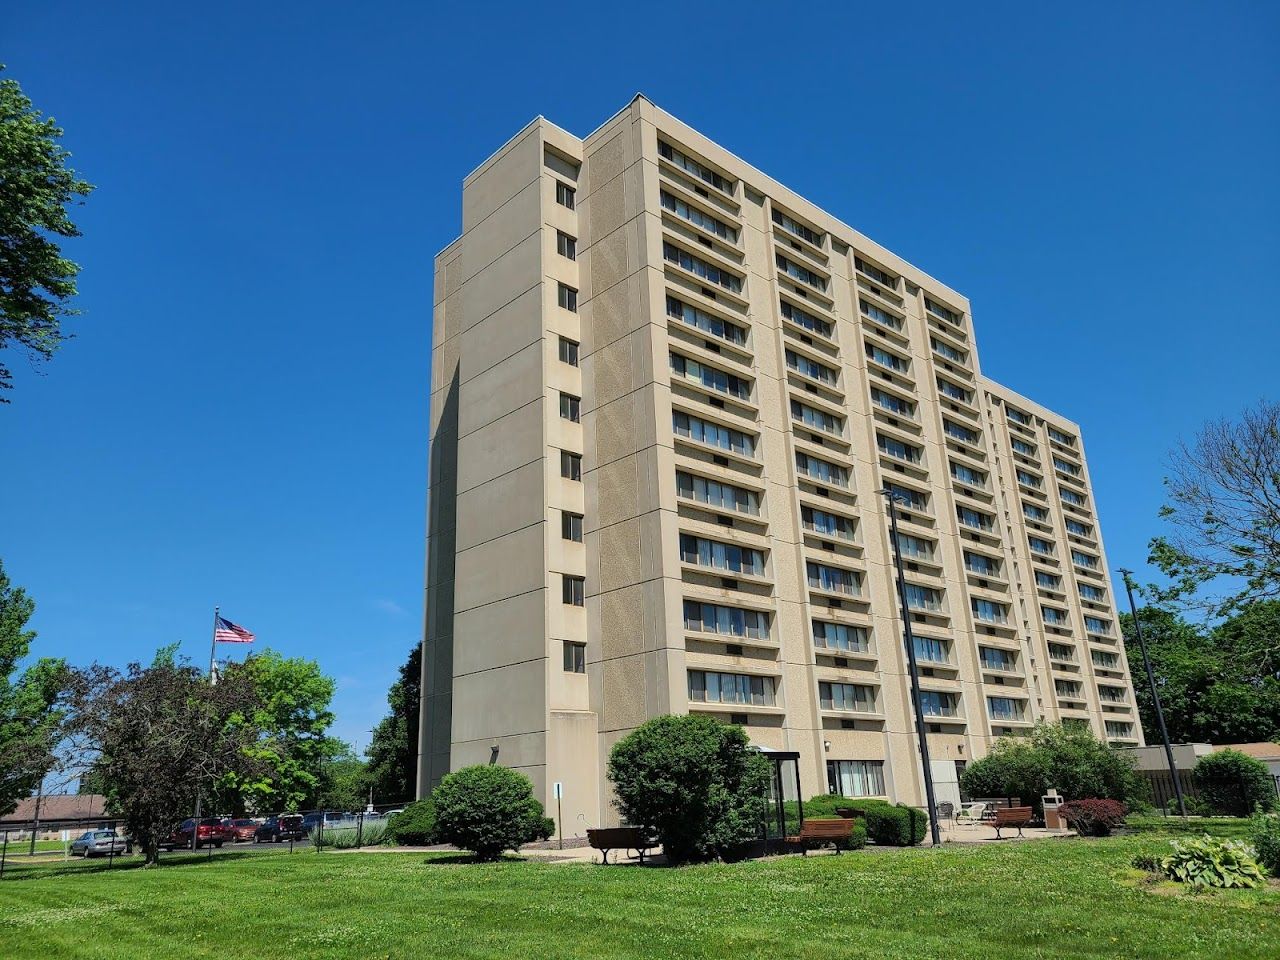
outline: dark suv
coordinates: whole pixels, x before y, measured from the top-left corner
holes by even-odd
[[[298,814],[285,814],[287,815],[272,816],[257,828],[254,838],[255,842],[281,842],[289,840],[305,840],[306,834],[303,824],[303,817]]]

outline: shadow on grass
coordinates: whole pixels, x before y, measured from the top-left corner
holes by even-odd
[[[12,862],[7,863],[1,883],[85,874],[96,874],[134,871],[148,869],[194,868],[211,863],[251,860],[266,856],[288,855],[287,851],[257,851],[246,851],[219,853],[210,858],[207,853],[178,855],[162,853],[156,865],[147,866],[141,856],[116,857],[113,861],[106,858],[80,859],[53,862],[16,864]],[[305,852],[314,856],[314,852],[309,849]],[[304,855],[302,850],[294,855]]]
[[[511,864],[536,862],[536,858],[521,857],[517,855],[505,854],[495,860],[483,860],[470,853],[457,852],[451,853],[428,854],[422,864],[427,865],[444,865],[448,866],[463,865],[476,865]]]

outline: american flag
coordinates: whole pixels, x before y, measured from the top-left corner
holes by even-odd
[[[254,641],[255,635],[243,627],[220,616],[217,619],[214,636],[215,642],[249,643]]]

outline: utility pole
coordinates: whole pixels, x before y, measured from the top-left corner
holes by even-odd
[[[940,846],[941,840],[926,728],[922,707],[918,668],[907,598],[906,583],[900,549],[896,505],[899,495],[886,488],[878,491],[887,498],[897,586],[903,622],[904,640],[911,683],[912,703],[920,751],[932,841],[935,847]]]
[[[1143,636],[1135,603],[1130,570],[1121,568],[1130,607],[1134,630],[1140,646],[1154,707],[1170,773],[1178,803],[1180,815],[1184,818],[1187,816],[1184,798],[1169,738],[1149,653]]]

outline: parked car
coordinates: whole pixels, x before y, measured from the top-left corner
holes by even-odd
[[[86,858],[94,856],[104,856],[113,852],[117,854],[132,853],[132,841],[108,829],[86,831],[70,843],[70,853]]]
[[[248,841],[254,841],[259,824],[255,820],[247,818],[225,818],[222,822],[225,829],[229,831],[231,842]]]
[[[228,833],[219,818],[202,818],[197,825],[193,819],[187,819],[180,824],[165,838],[159,842],[158,846],[165,851],[183,847],[190,848],[192,841],[192,832],[194,828],[197,848],[210,845],[219,848],[228,840]]]
[[[257,826],[253,839],[257,842],[282,842],[288,840],[300,840],[306,838],[306,830],[304,826],[304,818],[297,814],[286,814],[268,818],[265,822]]]

